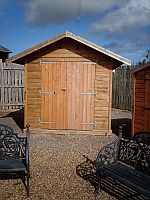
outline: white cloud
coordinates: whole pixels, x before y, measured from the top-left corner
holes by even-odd
[[[111,42],[103,46],[104,48],[109,49],[114,52],[118,54],[122,55],[126,57],[132,57],[132,61],[139,61],[145,59],[146,59],[147,51],[147,49],[146,49],[144,44],[143,41],[131,41],[129,42],[117,41],[115,42]]]
[[[108,48],[120,54],[121,52],[133,54],[136,52],[140,55],[142,51],[148,47],[148,43],[150,40],[150,26],[150,0],[26,0],[24,4],[25,4],[25,9],[26,19],[28,23],[34,28],[44,26],[51,24],[62,24],[70,21],[78,16],[84,19],[90,19],[89,23],[89,27],[87,27],[87,32],[89,28],[89,33],[97,33],[100,40],[103,39],[103,41],[111,42],[111,44],[108,44]]]
[[[92,24],[90,30],[93,32],[106,31],[113,34],[115,33],[116,35],[123,34],[121,33],[126,32],[128,35],[128,31],[145,26],[150,25],[150,2],[147,0],[131,0],[130,2],[123,7],[119,9],[117,9],[111,12],[106,15],[101,19],[97,22]]]
[[[150,45],[150,1],[146,0],[131,0],[123,7],[113,10],[105,15],[96,22],[93,22],[90,27],[90,32],[94,34],[95,33],[99,34],[97,35],[102,35],[104,39],[109,41],[111,42],[107,45],[105,47],[119,54],[121,54],[134,57],[140,57],[145,50],[149,49]]]
[[[113,8],[111,7],[117,6],[119,7],[125,4],[125,2],[121,0],[71,0],[28,0],[26,4],[25,2],[26,14],[27,20],[29,24],[37,26],[42,26],[50,24],[59,24],[64,23],[68,21],[74,17],[77,17],[77,15],[93,15],[101,13],[107,11],[107,10]],[[126,3],[128,2],[127,0]]]
[[[128,42],[123,44],[115,43],[117,42],[112,42],[104,46],[104,48],[113,49],[116,53],[117,51],[117,53],[121,51],[121,52],[125,52],[132,53],[138,51],[139,49],[143,49],[143,44],[140,42]]]

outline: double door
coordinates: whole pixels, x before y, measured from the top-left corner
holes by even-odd
[[[40,92],[42,100],[41,117],[40,124],[41,122],[41,128],[52,129],[59,129],[80,130],[92,130],[94,126],[94,98],[95,94],[94,91],[95,69],[95,64],[91,63],[71,62],[45,62],[41,63],[42,71],[42,87]]]

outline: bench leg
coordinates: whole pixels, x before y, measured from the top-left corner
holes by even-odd
[[[26,173],[25,171],[24,173],[20,175],[20,177],[23,183],[27,193],[27,197],[29,197],[29,189],[30,191],[29,182],[29,173],[28,172]]]
[[[27,196],[28,198],[30,194],[30,190],[29,181],[30,175],[28,171],[27,173]]]
[[[24,171],[24,173],[20,175],[20,177],[23,183],[27,193],[27,197],[29,197],[29,189],[30,191],[29,182],[29,173],[27,172],[26,174]]]
[[[96,173],[97,175],[98,184],[97,187],[95,191],[96,194],[100,194],[101,192],[101,176],[99,172]]]

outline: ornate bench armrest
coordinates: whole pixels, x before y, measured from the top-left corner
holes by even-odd
[[[118,137],[115,141],[109,144],[108,144],[101,149],[98,154],[96,160],[96,166],[97,170],[98,168],[103,166],[105,165],[109,165],[114,162],[116,162],[118,155],[119,146],[120,140]]]
[[[27,169],[29,165],[29,126],[26,126],[26,130],[25,128],[24,131],[23,131],[25,135],[24,137],[20,136],[22,137],[18,137],[19,142],[20,146],[20,159],[22,159],[22,161],[26,167]]]

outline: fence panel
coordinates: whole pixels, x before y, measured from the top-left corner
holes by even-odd
[[[112,107],[115,108],[126,110],[132,111],[132,96],[133,90],[132,85],[133,77],[130,70],[132,69],[132,67],[128,67],[122,66],[115,70],[115,72],[113,72],[113,76],[112,81],[113,81],[112,86]]]
[[[21,109],[23,106],[24,94],[24,67],[25,66],[12,63],[0,63],[0,100],[1,98],[0,110],[19,109]]]

